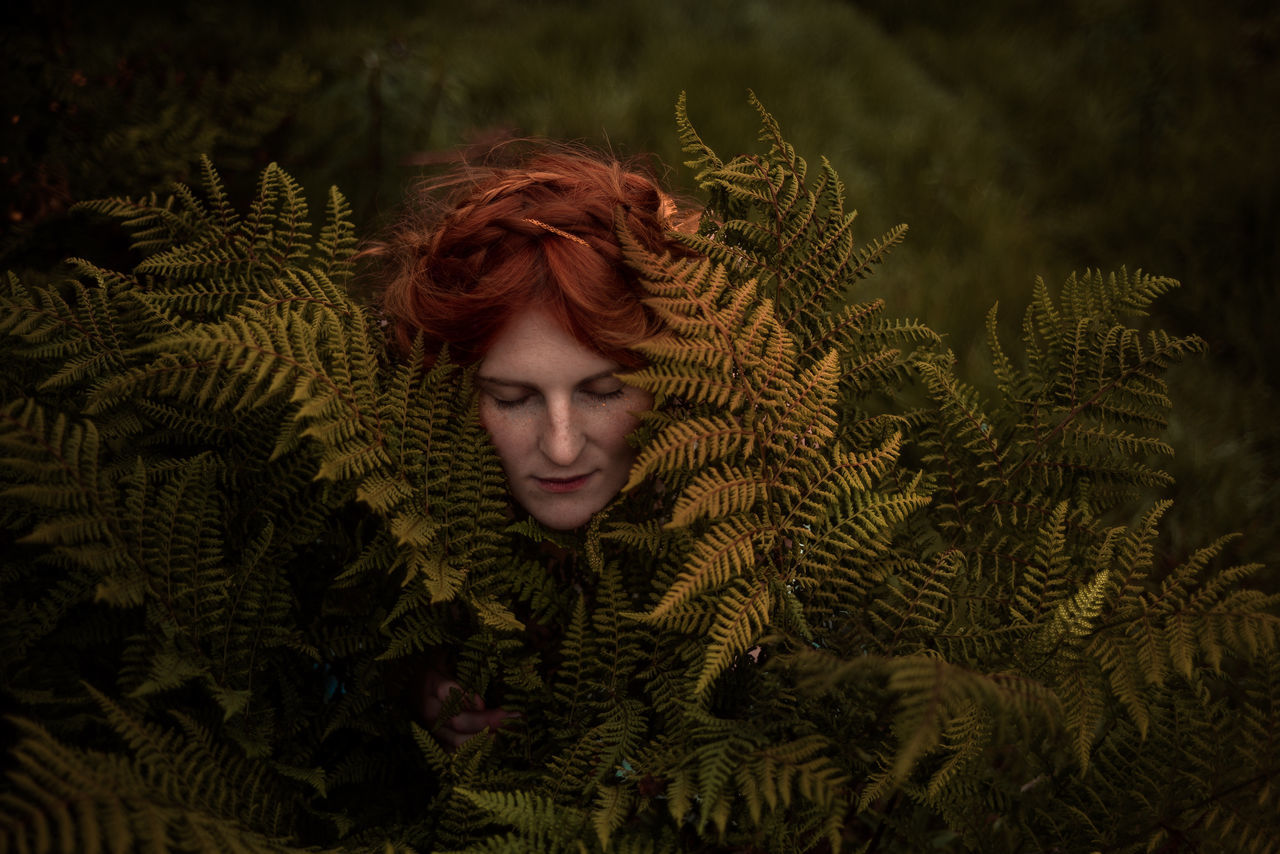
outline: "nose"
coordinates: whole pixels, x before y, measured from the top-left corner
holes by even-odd
[[[576,461],[586,442],[585,432],[579,418],[568,402],[555,401],[548,406],[545,420],[539,438],[539,449],[550,462],[561,467],[567,467]]]

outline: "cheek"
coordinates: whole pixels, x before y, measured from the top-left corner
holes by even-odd
[[[479,421],[489,435],[503,465],[509,470],[526,452],[526,448],[530,443],[531,432],[528,419],[515,414],[498,411],[481,403],[479,410]]]
[[[649,410],[652,405],[652,397],[648,393],[638,392],[628,401],[626,406],[617,408],[601,414],[600,427],[600,435],[607,438],[603,441],[612,450],[626,458],[628,462],[634,455],[634,450],[627,441],[627,437],[639,426],[639,418],[634,413]]]
[[[613,448],[629,447],[626,438],[638,425],[638,421],[631,413],[621,412],[606,418],[601,426],[601,434],[607,438],[607,444]]]

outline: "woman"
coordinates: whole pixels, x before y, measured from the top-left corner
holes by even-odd
[[[645,364],[635,347],[659,330],[643,303],[638,276],[624,263],[618,234],[623,230],[651,252],[688,253],[669,237],[676,205],[649,175],[632,165],[574,149],[541,149],[511,165],[468,168],[430,187],[412,214],[375,252],[390,266],[382,302],[396,341],[405,353],[419,334],[432,355],[445,345],[453,361],[478,365],[479,415],[501,459],[514,501],[545,526],[558,530],[578,529],[615,497],[627,480],[634,453],[626,438],[638,423],[635,414],[652,406],[648,393],[623,383],[616,374]],[[473,696],[468,708],[435,730],[442,743],[454,748],[484,728],[497,726],[510,715]],[[456,684],[439,665],[425,678],[423,716],[434,723]],[[448,190],[442,202],[433,200],[442,188]]]

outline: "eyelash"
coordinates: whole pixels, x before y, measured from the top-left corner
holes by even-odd
[[[494,396],[490,396],[493,403],[498,409],[514,409],[527,403],[533,395],[511,400],[504,399]],[[584,390],[582,393],[599,401],[604,402],[619,398],[624,394],[624,389],[620,388],[610,392],[599,393]]]

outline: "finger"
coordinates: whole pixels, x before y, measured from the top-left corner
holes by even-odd
[[[496,729],[509,717],[509,713],[499,709],[492,710],[466,711],[461,712],[448,720],[446,727],[463,733],[474,734],[490,728]]]

